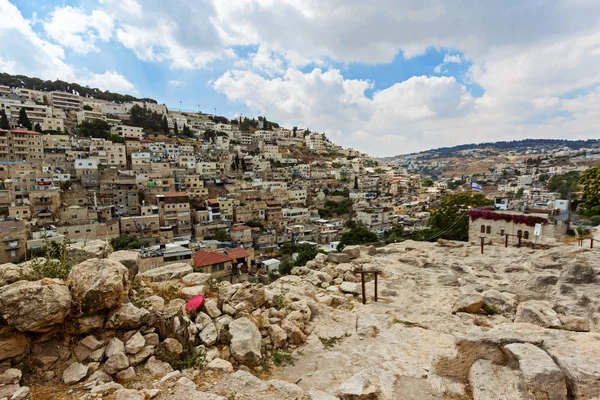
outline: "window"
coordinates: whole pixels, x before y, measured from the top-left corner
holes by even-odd
[[[485,233],[485,225],[481,225],[480,231],[481,233]]]
[[[486,229],[486,234],[491,234],[491,226],[487,226]]]
[[[518,230],[517,233],[517,237],[520,238],[524,235],[523,234],[522,230]]]
[[[503,236],[505,235],[505,233],[504,229],[501,229],[500,231],[500,235]]]
[[[528,240],[529,238],[529,233],[530,232],[526,231],[524,233],[524,239]]]

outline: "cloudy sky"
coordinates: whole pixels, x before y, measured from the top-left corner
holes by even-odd
[[[77,82],[104,89],[153,98],[175,108],[212,112],[229,117],[266,115],[269,120],[325,132],[336,142],[380,157],[463,143],[530,138],[599,138],[600,117],[600,0],[506,0],[493,2],[477,0],[93,0],[68,1],[0,0],[0,71]]]

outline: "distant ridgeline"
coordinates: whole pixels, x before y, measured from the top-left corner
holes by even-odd
[[[76,83],[70,83],[58,80],[52,81],[47,81],[37,78],[33,78],[22,75],[13,75],[6,73],[0,73],[0,85],[45,91],[54,91],[75,92],[84,97],[88,96],[97,99],[120,103],[138,101],[152,103],[157,103],[156,100],[148,98],[137,98],[133,96],[120,94],[107,91],[103,91],[99,89],[82,86]]]
[[[518,151],[524,151],[528,148],[543,147],[567,147],[573,150],[578,150],[583,148],[600,147],[600,139],[576,140],[552,139],[525,139],[522,140],[491,142],[475,144],[466,144],[449,147],[445,147],[419,152],[407,154],[405,155],[426,154],[437,155],[442,156],[451,155],[456,152],[465,150],[482,149],[491,149],[507,151],[513,150]],[[388,157],[384,159],[393,159],[402,155],[392,157]]]

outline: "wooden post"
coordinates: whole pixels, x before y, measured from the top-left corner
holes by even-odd
[[[484,252],[484,237],[479,238],[481,239],[481,254],[485,253]]]
[[[592,249],[593,248],[593,244],[594,240],[593,238],[590,238],[590,249]]]
[[[508,236],[509,238],[508,234],[505,234],[505,248],[509,247],[508,246]]]
[[[378,298],[378,289],[377,285],[378,279],[378,272],[374,272],[374,301],[377,302]]]
[[[518,235],[518,246],[520,249],[521,245],[522,236]]]
[[[366,300],[365,285],[365,277],[364,272],[361,271],[361,275],[362,293],[362,301],[363,305],[366,304]]]

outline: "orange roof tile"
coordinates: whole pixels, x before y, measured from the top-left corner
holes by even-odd
[[[231,249],[226,249],[225,253],[232,258],[236,259],[240,258],[244,258],[248,257],[248,252],[243,248],[235,248]]]
[[[209,266],[226,262],[234,260],[226,255],[221,253],[208,250],[202,250],[192,255],[193,263],[193,267],[202,267]]]
[[[244,225],[239,225],[241,226],[237,226],[230,229],[230,231],[239,231],[247,229],[252,229],[248,226]]]

